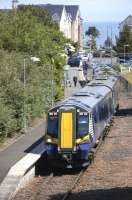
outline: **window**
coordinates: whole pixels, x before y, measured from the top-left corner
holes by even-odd
[[[58,116],[48,116],[48,122],[47,133],[51,136],[55,138],[59,137],[58,136]]]
[[[86,116],[82,115],[81,117],[78,113],[77,122],[78,122],[77,125],[77,137],[82,137],[86,135],[87,133],[88,135],[88,115]]]

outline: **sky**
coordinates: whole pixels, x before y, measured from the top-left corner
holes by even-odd
[[[81,15],[84,21],[93,22],[120,22],[126,18],[127,16],[131,14],[132,16],[132,0],[19,0],[19,4],[45,4],[49,3],[54,4],[68,4],[79,5],[80,7]],[[11,0],[0,0],[0,8],[11,8]]]

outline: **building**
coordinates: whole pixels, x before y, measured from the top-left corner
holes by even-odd
[[[130,27],[131,33],[132,31],[132,15],[129,15],[126,19],[122,21],[119,25],[120,32],[122,32],[124,26],[127,25]]]
[[[36,5],[47,10],[52,17],[53,20],[58,23],[60,30],[61,31],[63,32],[66,38],[70,39],[74,42],[78,42],[80,49],[84,48],[83,47],[83,34],[82,21],[80,13],[79,6],[77,5],[62,5],[44,4],[39,4],[41,5]]]

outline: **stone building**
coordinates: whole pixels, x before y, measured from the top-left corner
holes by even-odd
[[[120,32],[122,32],[124,25],[128,25],[130,28],[132,33],[132,15],[129,15],[126,19],[122,21],[119,25]]]
[[[39,4],[41,5],[36,5],[43,8],[47,10],[52,17],[52,19],[58,23],[61,32],[62,31],[64,33],[65,37],[70,39],[74,42],[78,42],[80,49],[84,48],[83,47],[83,30],[82,21],[80,13],[79,6],[77,5],[62,5],[44,4]]]

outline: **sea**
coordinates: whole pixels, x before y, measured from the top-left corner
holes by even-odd
[[[107,38],[108,35],[111,39],[112,37],[112,41],[115,46],[116,42],[116,37],[120,36],[119,35],[119,23],[117,22],[85,22],[83,23],[84,39],[84,46],[85,46],[88,40],[88,38],[85,34],[85,33],[88,29],[90,26],[94,26],[99,30],[100,34],[98,38],[97,37],[96,42],[98,49],[101,46],[103,46],[105,41]]]

